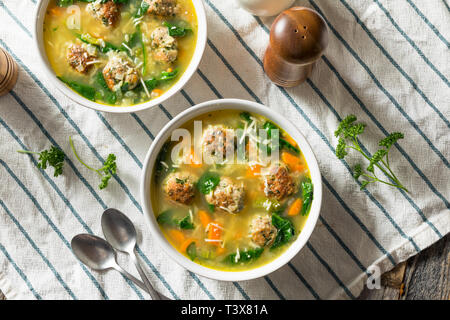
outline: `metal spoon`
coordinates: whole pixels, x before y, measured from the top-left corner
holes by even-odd
[[[102,229],[106,239],[116,250],[125,252],[130,256],[147,288],[152,300],[161,300],[161,295],[154,289],[145,273],[144,272],[137,257],[136,249],[137,237],[136,230],[130,219],[124,214],[117,209],[109,208],[104,211],[101,220]]]
[[[116,254],[112,246],[108,242],[101,238],[94,235],[86,234],[79,234],[74,237],[71,242],[72,250],[79,260],[89,267],[95,270],[102,271],[112,269],[114,269],[118,271],[128,278],[141,288],[147,292],[147,289],[143,282],[134,277],[118,265],[116,259]]]

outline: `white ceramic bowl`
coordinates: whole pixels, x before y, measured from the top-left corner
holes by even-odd
[[[231,281],[248,280],[264,276],[276,270],[286,264],[298,253],[308,240],[316,224],[320,212],[322,197],[322,185],[321,174],[315,157],[311,148],[304,137],[292,123],[276,112],[267,107],[257,103],[244,100],[232,99],[221,99],[202,103],[186,110],[178,115],[165,126],[159,133],[152,144],[146,156],[142,173],[140,192],[143,211],[151,233],[161,247],[172,259],[185,268],[199,275],[218,280]],[[173,130],[178,128],[190,120],[208,112],[225,109],[235,109],[262,115],[277,124],[296,140],[306,160],[310,170],[312,182],[314,186],[313,201],[309,215],[303,229],[297,238],[284,253],[274,260],[267,264],[250,270],[233,272],[215,270],[205,267],[190,260],[180,253],[167,241],[156,220],[151,203],[150,195],[153,188],[159,187],[151,184],[155,161],[162,146],[170,137]]]
[[[57,78],[48,60],[45,50],[43,36],[43,24],[47,7],[50,0],[41,0],[38,4],[35,12],[34,21],[34,41],[37,53],[42,66],[45,73],[52,82],[61,92],[74,101],[83,106],[100,111],[115,113],[128,113],[135,112],[147,109],[162,103],[179,91],[189,80],[197,69],[203,55],[207,38],[207,24],[204,6],[202,0],[192,0],[196,11],[198,23],[198,31],[196,47],[192,58],[186,70],[177,81],[169,90],[165,92],[159,97],[141,104],[126,107],[110,106],[94,102],[85,98],[72,90]]]

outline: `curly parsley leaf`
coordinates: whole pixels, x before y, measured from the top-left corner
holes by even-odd
[[[63,168],[65,157],[64,152],[60,149],[54,146],[50,146],[52,147],[48,150],[44,150],[40,152],[35,152],[23,150],[17,152],[28,154],[39,154],[39,161],[37,164],[38,168],[46,170],[48,166],[54,167],[54,177],[60,176],[63,172]]]
[[[77,153],[72,140],[69,136],[69,142],[72,150],[75,156],[80,163],[90,170],[98,173],[101,178],[101,182],[99,185],[99,189],[103,189],[107,187],[110,179],[117,173],[116,155],[110,153],[107,158],[104,162],[102,167],[98,169],[93,168],[88,165],[84,162],[81,159]]]
[[[360,153],[370,162],[366,169],[368,172],[364,172],[360,164],[356,165],[354,168],[353,177],[357,180],[362,177],[365,179],[361,181],[361,189],[366,188],[368,184],[375,182],[383,183],[400,189],[408,192],[390,168],[389,159],[389,150],[399,139],[403,139],[404,135],[399,132],[392,133],[380,141],[379,141],[378,145],[383,148],[378,150],[372,155],[371,155],[362,149],[359,143],[358,136],[364,132],[365,128],[365,124],[359,123],[354,123],[357,119],[355,115],[350,115],[341,121],[334,135],[340,139],[336,148],[336,156],[341,159],[348,155],[347,149],[352,149]],[[387,176],[389,181],[380,180],[376,175],[375,168],[377,168]]]

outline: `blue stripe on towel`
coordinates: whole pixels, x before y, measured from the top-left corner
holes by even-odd
[[[335,35],[341,42],[344,46],[353,56],[366,71],[379,89],[384,93],[396,108],[404,117],[410,124],[422,137],[429,146],[436,154],[449,169],[450,165],[448,161],[442,154],[433,144],[429,139],[418,126],[403,109],[393,96],[384,88],[380,82],[369,68],[343,38],[330,23],[318,6],[311,0],[309,0],[313,7],[323,16],[329,27]]]
[[[450,44],[445,38],[439,31],[426,17],[417,7],[411,0],[406,0],[410,5],[416,12],[432,30],[445,45],[450,49]],[[448,5],[445,0],[442,0],[449,11],[450,11],[450,9],[448,6]]]
[[[433,109],[450,129],[450,122],[446,118],[440,111],[429,99],[419,87],[413,80],[400,66],[387,51],[375,37],[361,20],[355,12],[344,0],[340,0],[341,2],[355,18],[357,22],[367,34],[374,43],[383,53],[391,63],[405,78],[431,108]],[[412,41],[398,26],[392,18],[387,10],[376,0],[374,0],[386,15],[391,22],[397,29],[409,42],[424,60],[441,78],[448,86],[450,85],[448,81],[432,64],[423,54],[420,50]]]
[[[55,276],[58,281],[72,298],[77,301],[77,298],[73,292],[62,278],[58,272],[52,264],[44,255],[40,249],[10,211],[9,210],[0,198],[0,204],[13,222],[21,232],[33,248],[40,256],[44,262],[49,268]],[[0,164],[2,164],[11,176],[22,188],[28,195],[19,179],[12,172],[0,158]],[[35,199],[30,197],[30,198],[35,204],[39,211],[42,210],[39,205]],[[60,234],[58,229],[57,233]],[[40,213],[46,214],[42,212]]]
[[[4,246],[0,243],[0,251],[2,251],[6,258],[12,265],[20,276],[24,281],[29,289],[33,294],[37,300],[42,300],[42,297],[39,295],[31,284],[24,272],[21,269],[15,262],[9,254]]]

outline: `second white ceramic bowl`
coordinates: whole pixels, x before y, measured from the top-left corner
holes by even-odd
[[[43,35],[43,25],[47,8],[50,0],[41,0],[37,5],[34,17],[34,38],[35,50],[46,75],[59,90],[65,95],[82,106],[96,110],[105,112],[118,113],[128,113],[140,111],[156,106],[164,102],[180,90],[189,80],[197,69],[202,58],[206,43],[207,37],[207,24],[204,6],[202,0],[192,0],[196,11],[198,23],[198,32],[196,46],[193,56],[186,70],[172,87],[157,98],[151,100],[141,104],[130,106],[110,106],[94,102],[85,98],[72,90],[57,78],[48,60],[45,49]]]
[[[199,275],[218,280],[231,281],[248,280],[264,276],[278,269],[287,263],[301,250],[308,240],[315,226],[320,213],[322,197],[322,185],[321,174],[315,157],[311,148],[305,138],[291,122],[271,109],[258,103],[235,99],[221,99],[202,103],[186,110],[178,115],[165,126],[159,133],[152,144],[145,159],[141,177],[140,196],[145,217],[151,233],[154,238],[163,249],[172,259],[185,268]],[[314,186],[312,206],[307,220],[302,231],[297,238],[284,253],[274,260],[267,264],[250,270],[233,272],[216,270],[205,267],[190,260],[180,253],[167,241],[156,220],[152,207],[150,195],[153,189],[160,187],[151,184],[156,159],[163,145],[170,137],[173,130],[178,128],[190,120],[209,112],[227,109],[241,110],[261,115],[274,122],[288,133],[298,144],[310,169],[311,179]]]

